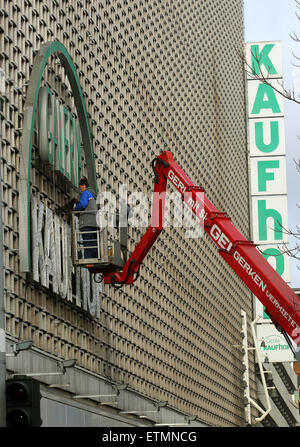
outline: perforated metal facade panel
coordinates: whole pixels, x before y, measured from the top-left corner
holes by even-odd
[[[150,196],[153,180],[149,162],[167,147],[192,180],[204,187],[209,198],[219,209],[228,213],[237,227],[247,236],[249,232],[244,77],[237,51],[243,48],[242,0],[139,0],[65,1],[61,0],[16,2],[1,0],[1,64],[6,76],[6,91],[1,100],[4,249],[7,328],[9,335],[24,338],[33,338],[36,346],[60,357],[76,357],[80,366],[118,381],[123,381],[135,389],[198,418],[208,424],[219,426],[243,425],[245,420],[240,353],[231,347],[241,341],[241,307],[251,316],[251,295],[219,257],[215,246],[205,237],[200,240],[185,239],[182,229],[168,228],[147,257],[135,286],[116,291],[107,285],[101,297],[100,319],[93,318],[75,306],[75,295],[68,301],[53,296],[33,283],[26,289],[26,279],[18,267],[18,216],[18,184],[20,135],[22,131],[24,96],[34,56],[42,43],[57,39],[65,45],[76,64],[91,124],[99,189],[117,192],[120,184],[127,184],[130,191],[145,191]],[[67,201],[69,191],[55,182],[55,177],[38,164],[36,150],[32,162],[31,184],[33,189],[53,208]],[[72,93],[62,70],[54,58],[45,72],[45,79],[72,108]],[[133,249],[145,229],[130,229],[129,250]]]

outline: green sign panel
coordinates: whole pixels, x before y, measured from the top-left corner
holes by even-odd
[[[81,171],[81,152],[80,141],[82,141],[83,151],[87,167],[87,174],[92,187],[97,193],[97,188],[92,140],[86,108],[78,76],[72,59],[65,46],[59,41],[45,43],[40,49],[35,58],[29,81],[24,110],[24,117],[21,144],[19,219],[20,223],[19,234],[20,272],[31,272],[30,245],[30,184],[31,158],[35,120],[36,116],[40,111],[40,119],[43,124],[39,129],[41,133],[38,137],[41,144],[41,158],[53,165],[54,169],[58,170],[70,181],[76,185]],[[49,89],[42,88],[42,80],[44,71],[48,62],[54,54],[58,57],[68,79],[73,93],[78,123],[66,107],[58,106],[58,102]]]
[[[49,87],[40,87],[38,102],[39,108],[38,133],[40,157],[42,161],[51,164],[55,170],[59,172],[74,185],[77,186],[82,173],[82,147],[80,126],[79,121],[69,109],[65,105],[61,104],[58,98],[51,91]]]
[[[246,55],[248,67],[252,67],[252,73],[248,74],[247,84],[248,96],[248,117],[250,164],[250,178],[252,221],[252,237],[262,254],[274,268],[279,275],[289,282],[289,261],[287,256],[283,254],[280,248],[288,244],[288,237],[283,228],[288,228],[287,213],[286,161],[284,123],[283,97],[275,90],[279,88],[282,75],[281,46],[280,42],[260,42],[246,44]],[[257,301],[257,313],[261,315],[264,320],[269,320],[261,303]],[[268,83],[260,82],[254,75],[268,79]]]

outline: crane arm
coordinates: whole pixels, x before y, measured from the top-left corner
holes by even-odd
[[[155,178],[151,223],[141,240],[120,272],[103,274],[105,283],[112,283],[120,286],[133,283],[135,274],[139,271],[140,265],[163,229],[164,210],[167,181],[170,181],[181,195],[183,200],[204,226],[205,231],[217,246],[221,256],[265,307],[267,313],[277,328],[285,332],[298,344],[300,340],[300,301],[298,297],[258,250],[253,242],[246,239],[231,222],[231,218],[225,213],[218,211],[205,195],[203,189],[195,185],[175,161],[170,151],[165,151],[153,161],[153,166]]]

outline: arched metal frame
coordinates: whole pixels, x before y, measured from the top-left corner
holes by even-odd
[[[81,133],[89,183],[97,194],[97,186],[92,139],[87,113],[80,83],[73,61],[65,46],[58,41],[45,43],[40,49],[35,58],[29,81],[24,110],[24,118],[22,135],[21,139],[20,162],[19,213],[19,245],[20,267],[21,272],[31,272],[31,260],[30,219],[30,185],[31,157],[33,140],[35,116],[37,109],[39,90],[46,65],[50,57],[55,54],[58,56],[67,76],[74,96],[74,100],[78,116]]]

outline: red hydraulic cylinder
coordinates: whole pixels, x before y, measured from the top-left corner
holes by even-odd
[[[155,168],[158,181],[154,185],[153,203],[152,208],[151,223],[141,240],[132,253],[130,257],[124,266],[122,272],[110,273],[104,273],[104,283],[109,284],[113,283],[118,284],[132,284],[134,276],[138,271],[145,257],[159,236],[163,228],[165,204],[165,198],[167,182],[165,175],[159,175],[160,167],[159,162]]]

